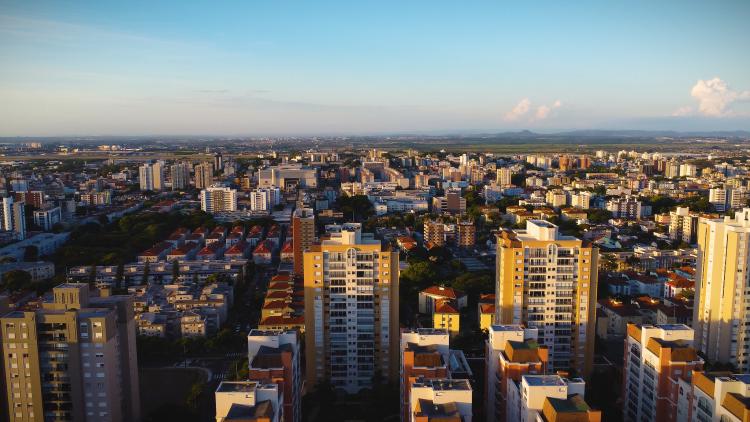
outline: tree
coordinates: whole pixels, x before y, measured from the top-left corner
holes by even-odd
[[[180,272],[178,260],[174,260],[172,264],[172,279],[175,284],[178,281]]]
[[[366,195],[359,195],[349,196],[343,195],[338,198],[337,203],[338,207],[343,213],[346,218],[349,218],[350,214],[353,221],[361,221],[362,219],[366,219],[370,217],[375,213],[373,206]]]
[[[89,277],[88,281],[91,285],[92,284],[96,282],[97,268],[97,267],[95,264],[90,266]]]
[[[7,272],[2,275],[2,280],[0,284],[5,289],[9,290],[10,292],[14,292],[30,288],[32,279],[30,273],[22,270],[12,270]]]
[[[115,286],[118,291],[121,287],[124,276],[124,264],[120,263],[117,267],[116,271],[115,282]]]
[[[186,398],[186,403],[187,407],[194,411],[198,409],[199,400],[204,391],[204,382],[197,382],[192,385],[190,390]]]
[[[39,257],[39,252],[37,246],[33,245],[32,245],[25,247],[23,260],[27,262],[30,262],[37,261]]]
[[[594,224],[602,224],[608,222],[612,218],[612,214],[610,211],[601,209],[595,209],[589,211],[588,216],[589,221]]]
[[[150,265],[148,261],[144,264],[142,284],[147,284],[149,283],[150,269]]]

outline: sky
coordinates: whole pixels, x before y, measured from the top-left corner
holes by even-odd
[[[0,136],[191,135],[287,135],[496,132],[526,129],[541,132],[586,129],[750,130],[750,1],[661,0],[555,1],[253,1],[0,1]]]

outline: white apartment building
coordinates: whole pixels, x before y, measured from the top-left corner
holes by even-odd
[[[163,189],[164,183],[163,164],[160,162],[156,162],[152,163],[148,163],[144,164],[139,167],[139,177],[140,189],[143,191],[159,191]]]
[[[414,422],[419,418],[429,417],[429,420],[444,418],[448,420],[460,420],[464,422],[472,422],[472,389],[468,380],[460,379],[434,379],[426,380],[422,379],[412,383],[409,400],[410,417],[409,421]]]
[[[586,191],[582,191],[571,195],[571,201],[570,205],[573,207],[583,209],[590,209],[590,203],[592,195],[591,192]]]
[[[170,169],[171,173],[171,186],[172,190],[181,190],[185,189],[189,186],[190,178],[190,164],[182,162],[173,164]]]
[[[277,187],[270,187],[266,188],[257,188],[250,193],[251,207],[251,211],[270,211],[277,205],[281,203],[281,190]]]
[[[640,201],[635,198],[627,195],[626,197],[616,198],[607,201],[606,205],[606,209],[611,212],[614,218],[623,218],[640,220],[642,215],[642,205]]]
[[[213,186],[202,190],[200,195],[201,205],[201,209],[206,212],[212,214],[216,213],[237,211],[237,191],[228,187]]]
[[[222,381],[215,392],[216,413],[215,411],[216,422],[221,422],[239,420],[251,420],[257,416],[266,416],[270,422],[281,422],[283,415],[283,395],[280,395],[277,384],[264,384],[254,381]]]
[[[723,212],[727,210],[728,198],[728,190],[724,188],[711,188],[709,191],[709,201],[717,212]]]
[[[33,213],[34,224],[39,227],[46,231],[51,231],[54,225],[61,222],[62,218],[62,213],[59,206],[44,210],[35,210]]]
[[[24,202],[14,202],[13,197],[3,197],[0,219],[0,228],[6,231],[13,232],[18,240],[24,240],[26,237],[26,224]]]
[[[670,214],[669,237],[674,240],[681,241],[690,244],[694,242],[697,231],[697,226],[699,217],[696,213],[691,213],[688,207],[677,207],[675,211],[671,211]]]
[[[684,163],[686,164],[681,164],[679,167],[679,177],[697,177],[698,173],[696,165],[692,164]]]
[[[550,399],[567,400],[569,396],[576,395],[583,397],[585,392],[585,383],[581,378],[569,379],[562,378],[558,375],[524,375],[519,383],[511,381],[508,387],[507,410],[507,416],[506,421],[531,422],[537,422],[547,400]]]

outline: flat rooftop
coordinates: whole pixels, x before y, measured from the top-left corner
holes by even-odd
[[[528,385],[533,386],[566,386],[567,384],[564,379],[557,375],[524,375],[523,379]]]
[[[224,392],[228,393],[235,392],[254,392],[259,384],[254,381],[243,381],[229,382],[223,381],[225,382],[221,382],[216,391],[217,392]]]

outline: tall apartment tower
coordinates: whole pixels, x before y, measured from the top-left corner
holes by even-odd
[[[675,211],[671,211],[670,214],[669,237],[671,239],[691,244],[695,242],[697,226],[699,215],[696,213],[691,213],[688,207],[677,207]]]
[[[732,363],[742,372],[750,372],[750,310],[746,310],[746,301],[750,300],[750,291],[747,287],[750,280],[750,207],[736,213],[735,218],[727,216],[722,219],[699,219],[697,232],[698,252],[696,271],[696,295],[693,326],[695,333],[695,345],[711,363]]]
[[[2,201],[2,207],[0,210],[2,214],[0,220],[0,226],[3,230],[13,232],[18,240],[23,240],[26,236],[25,202],[15,202],[12,197],[4,197]]]
[[[13,311],[0,318],[0,332],[2,336],[2,359],[7,389],[8,421],[52,420],[59,421],[136,421],[140,419],[140,405],[133,305],[131,296],[109,296],[95,297],[90,294],[88,284],[61,284],[53,289],[54,301],[45,303],[38,311]]]
[[[423,226],[423,239],[425,243],[429,242],[436,246],[445,246],[445,236],[444,225],[441,220],[435,220],[425,219]]]
[[[190,164],[182,162],[171,165],[170,171],[171,169],[171,174],[172,190],[182,190],[186,189],[189,185],[190,175]]]
[[[689,381],[693,370],[702,370],[704,363],[693,347],[693,330],[684,324],[648,325],[628,324],[625,342],[625,353],[623,367],[623,420],[633,422],[647,422],[676,421],[678,416],[677,399],[681,382]]]
[[[301,391],[302,379],[300,357],[301,352],[298,331],[294,330],[283,331],[279,330],[263,330],[253,329],[248,335],[248,356],[249,360],[248,373],[249,380],[265,383],[276,383],[279,387],[279,391],[283,396],[283,422],[298,422],[302,420],[301,411]]]
[[[597,269],[598,249],[574,237],[561,235],[555,225],[542,220],[527,220],[526,230],[505,231],[498,236],[496,266],[496,324],[521,324],[530,328],[538,328],[538,342],[549,349],[549,369],[553,371],[573,369],[586,378],[592,367],[594,351],[595,315],[598,274]]]
[[[457,245],[461,247],[471,247],[475,246],[476,242],[476,227],[473,221],[459,221],[456,226],[457,232]]]
[[[163,189],[164,181],[163,167],[161,162],[156,162],[152,163],[148,163],[144,164],[139,167],[139,175],[140,189],[143,191],[159,191]]]
[[[512,177],[513,173],[510,168],[501,168],[496,170],[496,184],[500,186],[512,185]]]
[[[214,168],[213,163],[207,162],[199,164],[194,167],[195,179],[195,189],[203,189],[211,186],[213,182],[213,178]]]
[[[352,393],[372,386],[373,377],[376,373],[395,382],[399,372],[399,254],[369,234],[363,234],[359,223],[349,223],[341,226],[326,226],[326,235],[321,237],[320,243],[312,246],[304,255],[305,346],[306,350],[306,383],[313,388],[319,381],[328,380],[336,388]]]
[[[228,187],[212,186],[202,190],[200,195],[201,203],[201,209],[206,212],[211,214],[221,212],[237,211],[237,191]]]
[[[302,275],[304,270],[303,254],[312,246],[315,240],[315,220],[314,211],[310,208],[296,208],[292,217],[292,239],[293,257],[294,273],[297,275]]]

